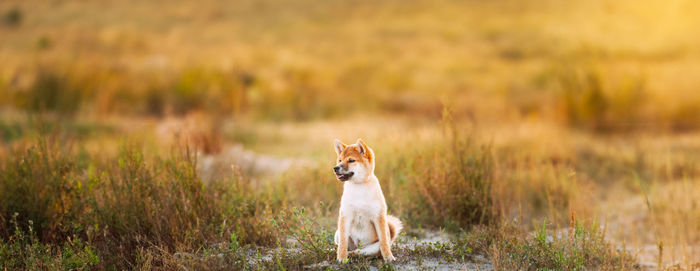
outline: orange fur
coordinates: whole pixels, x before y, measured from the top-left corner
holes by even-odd
[[[376,229],[379,234],[380,250],[383,258],[393,257],[391,252],[388,238],[387,233],[388,235],[388,228],[386,220],[386,213],[380,215],[378,219]]]
[[[339,241],[337,251],[337,257],[339,260],[343,260],[347,259],[348,255],[348,243],[347,245],[348,239],[346,238],[341,238]],[[345,217],[341,215],[340,217],[339,215],[338,228],[341,236],[346,236],[345,221]]]

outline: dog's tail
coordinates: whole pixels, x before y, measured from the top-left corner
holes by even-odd
[[[393,243],[396,239],[403,228],[402,222],[396,217],[395,216],[387,215],[387,223],[389,228],[390,234],[390,243]]]

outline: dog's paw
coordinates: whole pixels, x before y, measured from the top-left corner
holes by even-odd
[[[384,261],[388,263],[391,262],[395,261],[397,259],[392,255],[387,256],[389,257],[384,257]]]
[[[348,263],[349,259],[347,258],[343,259],[339,258],[337,258],[337,262],[340,264],[344,264]]]

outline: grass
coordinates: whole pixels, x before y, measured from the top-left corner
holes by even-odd
[[[700,40],[694,33],[700,13],[698,1],[599,1],[386,1],[382,2],[243,0],[225,4],[204,0],[194,5],[185,1],[65,1],[54,3],[29,0],[0,6],[0,167],[0,269],[160,269],[228,270],[233,269],[402,269],[408,265],[427,269],[437,262],[458,266],[481,262],[501,270],[576,269],[692,268],[698,261],[698,175],[700,112],[698,49]],[[342,185],[331,177],[332,138],[351,142],[361,136],[377,153],[377,173],[392,215],[398,215],[407,227],[395,250],[400,261],[386,265],[378,258],[353,256],[347,266],[334,264],[332,237]],[[410,238],[438,231],[452,237],[417,245]]]
[[[700,99],[694,94],[696,63],[692,61],[698,40],[685,34],[694,29],[693,17],[700,9],[690,0],[671,7],[656,0],[642,8],[630,0],[611,4],[604,1],[536,4],[528,2],[488,3],[447,1],[430,5],[418,0],[407,6],[392,1],[370,9],[347,2],[313,5],[303,0],[289,3],[240,1],[223,9],[213,0],[194,7],[182,1],[169,6],[157,15],[143,11],[153,8],[153,3],[108,4],[111,16],[97,16],[77,11],[104,8],[70,2],[54,6],[21,3],[1,8],[6,20],[22,22],[0,29],[11,42],[0,47],[0,54],[8,59],[0,74],[0,102],[3,106],[56,111],[65,114],[85,113],[131,115],[146,117],[201,111],[224,116],[249,117],[258,120],[311,120],[345,116],[352,112],[393,113],[439,117],[443,100],[454,101],[455,115],[484,117],[490,115],[563,121],[574,126],[596,131],[655,130],[686,130],[697,128],[696,114]],[[143,27],[122,26],[123,15]],[[609,10],[631,10],[623,16],[611,17]],[[166,36],[162,29],[176,29],[177,34]],[[561,32],[556,25],[579,31]],[[182,8],[199,11],[182,15]],[[593,18],[572,22],[571,17]],[[345,12],[357,8],[356,17]],[[686,12],[687,16],[668,15]],[[56,97],[44,100],[31,97]]]
[[[634,269],[635,259],[623,248],[616,248],[605,241],[604,234],[595,223],[588,225],[576,222],[572,216],[572,226],[565,231],[548,231],[546,221],[542,221],[532,236],[522,238],[501,238],[493,244],[492,251],[496,266],[503,269],[518,270],[540,269],[553,270],[587,270],[591,269],[608,270]]]
[[[493,262],[494,268],[498,270],[603,270],[611,270],[634,269],[635,262],[632,255],[622,249],[615,248],[606,241],[600,229],[595,225],[586,225],[579,223],[573,228],[569,228],[569,235],[562,231],[557,232],[546,228],[546,221],[543,221],[533,234],[522,234],[514,224],[505,224],[499,227],[477,227],[468,232],[462,232],[448,243],[436,242],[423,243],[407,251],[419,262],[424,258],[437,258],[447,263],[467,263],[472,262],[479,256],[488,256]]]
[[[94,248],[75,236],[58,245],[47,244],[40,242],[33,229],[33,222],[30,220],[26,230],[21,228],[18,224],[17,219],[18,214],[16,212],[12,217],[10,223],[14,226],[14,230],[7,241],[3,240],[0,246],[0,260],[3,269],[42,270],[87,270],[98,265],[100,260]]]
[[[59,268],[68,262],[65,255],[76,255],[75,265],[99,269],[168,269],[184,266],[200,269],[256,268],[269,269],[335,268],[362,269],[371,267],[398,268],[407,265],[428,267],[437,262],[457,265],[485,261],[501,269],[632,269],[636,263],[635,255],[610,238],[624,238],[633,246],[635,242],[649,242],[607,232],[591,221],[596,215],[590,204],[600,186],[634,192],[640,188],[652,204],[648,206],[654,242],[663,240],[662,264],[669,265],[669,258],[682,253],[683,244],[670,241],[678,237],[694,240],[693,228],[675,228],[676,222],[691,225],[697,214],[692,209],[693,176],[695,172],[684,152],[668,153],[652,148],[620,151],[600,148],[593,142],[585,143],[589,152],[559,153],[555,160],[550,153],[521,153],[539,149],[531,145],[520,145],[520,151],[511,147],[516,141],[482,143],[478,131],[452,122],[451,115],[446,113],[437,130],[431,137],[377,145],[375,152],[391,159],[378,159],[377,172],[388,200],[390,213],[399,216],[409,227],[407,236],[420,236],[421,229],[442,229],[454,235],[451,240],[414,245],[401,240],[395,251],[401,261],[388,266],[376,257],[353,257],[347,266],[335,265],[332,238],[337,201],[343,187],[329,177],[326,163],[315,163],[297,168],[272,179],[258,179],[231,168],[203,181],[199,176],[198,156],[184,148],[146,154],[140,144],[122,143],[117,153],[89,151],[76,144],[56,144],[56,139],[84,142],[114,132],[110,130],[75,137],[75,131],[47,127],[36,141],[26,134],[11,141],[13,148],[2,156],[0,191],[2,195],[2,238],[6,255],[30,255],[31,261],[7,261],[6,266],[33,269],[22,264],[29,262]],[[681,205],[671,205],[663,198],[683,199]],[[626,184],[624,172],[639,172]],[[24,231],[28,241],[20,241],[16,228]],[[572,210],[579,214],[576,220],[565,214]],[[645,225],[633,224],[631,229],[644,230]],[[685,181],[678,183],[673,176],[685,176]],[[57,137],[58,130],[69,132]],[[316,147],[304,146],[310,153]],[[613,171],[596,171],[610,167]],[[265,132],[251,129],[252,134]],[[526,221],[539,221],[529,226]]]
[[[445,109],[443,120],[444,129],[442,138],[424,144],[431,147],[427,149],[418,148],[395,156],[394,158],[405,163],[396,165],[378,165],[392,174],[379,177],[386,182],[395,183],[396,189],[402,191],[409,190],[416,191],[416,193],[395,196],[391,195],[390,200],[397,201],[403,210],[402,216],[408,219],[413,224],[424,226],[442,227],[453,230],[478,225],[488,224],[497,220],[495,213],[492,186],[494,171],[490,146],[480,146],[471,139],[460,134],[455,126],[450,111]]]
[[[205,182],[198,177],[196,156],[187,149],[162,157],[145,155],[136,145],[124,143],[116,157],[94,155],[45,140],[14,149],[3,161],[0,188],[3,198],[1,211],[4,255],[9,259],[19,255],[30,260],[4,262],[13,268],[61,268],[68,266],[103,269],[121,268],[134,269],[167,269],[183,266],[205,269],[249,268],[278,269],[302,269],[314,264],[329,265],[334,268],[363,269],[377,265],[383,268],[396,268],[402,264],[422,264],[423,259],[438,259],[445,263],[467,263],[479,255],[490,259],[494,265],[511,268],[582,268],[603,267],[613,269],[632,264],[633,260],[625,251],[612,250],[595,226],[576,225],[574,240],[542,241],[543,236],[557,235],[556,231],[539,228],[535,238],[526,237],[519,231],[501,225],[506,218],[497,212],[494,160],[488,145],[481,146],[458,135],[457,127],[446,112],[443,133],[430,148],[406,149],[379,164],[395,177],[383,176],[392,212],[414,227],[443,228],[460,234],[452,242],[422,244],[397,250],[402,260],[396,266],[385,265],[377,258],[353,257],[347,266],[335,266],[335,246],[332,242],[332,219],[339,190],[316,186],[309,188],[305,181],[323,178],[322,168],[304,170],[302,175],[286,176],[282,181],[261,186],[236,170]]]
[[[140,250],[146,249],[147,254],[157,251],[168,253],[195,250],[233,236],[243,244],[273,244],[277,237],[272,229],[272,223],[257,218],[268,214],[271,203],[247,193],[248,190],[236,174],[230,179],[204,184],[197,176],[194,157],[191,153],[185,152],[166,159],[152,158],[147,160],[135,147],[123,147],[120,155],[103,163],[92,159],[84,153],[76,153],[43,141],[32,147],[16,150],[2,163],[2,179],[0,190],[3,195],[0,231],[8,238],[18,229],[24,229],[31,224],[32,232],[41,243],[58,244],[76,235],[92,244],[102,259],[100,267],[134,268],[137,264]]]

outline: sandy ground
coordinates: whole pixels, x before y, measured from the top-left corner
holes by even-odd
[[[623,195],[607,202],[601,203],[599,208],[606,211],[607,217],[607,230],[609,234],[607,239],[621,249],[626,249],[636,256],[639,267],[643,270],[659,270],[659,263],[665,268],[691,266],[695,263],[700,263],[700,245],[694,245],[690,239],[694,236],[681,232],[677,232],[676,227],[671,227],[666,223],[683,223],[684,218],[675,217],[669,220],[664,220],[668,217],[658,217],[651,211],[642,195],[627,195]],[[682,208],[681,200],[677,198],[677,204],[673,207]],[[668,187],[679,184],[668,184],[663,189],[674,189]],[[659,244],[662,244],[662,254],[659,253]],[[689,270],[700,270],[699,266]],[[692,218],[685,218],[691,221]],[[661,263],[659,260],[661,255]]]
[[[493,270],[493,266],[491,262],[482,255],[476,255],[468,262],[449,262],[445,259],[437,257],[431,257],[423,256],[419,258],[409,254],[409,252],[419,246],[437,242],[446,243],[450,243],[450,236],[444,232],[434,231],[426,231],[421,234],[420,238],[411,238],[404,236],[393,245],[392,249],[397,260],[394,264],[395,270]],[[339,263],[325,261],[323,262],[307,266],[304,268],[313,269],[325,269],[329,268],[333,269],[340,268]],[[379,270],[374,265],[369,270]]]
[[[212,155],[204,154],[200,154],[198,158],[200,162],[198,164],[200,174],[204,180],[211,179],[222,171],[229,170],[235,165],[236,170],[240,170],[249,174],[249,176],[268,177],[277,177],[293,166],[306,166],[311,162],[303,159],[298,159],[279,157],[271,155],[260,154],[244,148],[242,145],[237,144],[224,147],[220,153]]]

